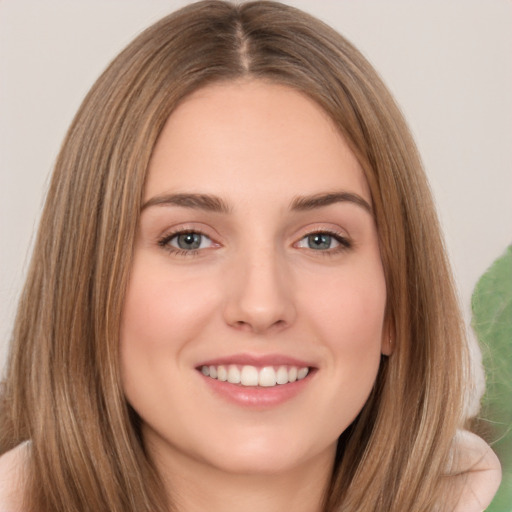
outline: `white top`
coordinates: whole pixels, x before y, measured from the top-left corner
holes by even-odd
[[[459,431],[456,441],[458,456],[456,460],[456,466],[451,471],[455,473],[463,471],[464,473],[454,478],[460,480],[461,492],[459,501],[453,512],[483,512],[491,502],[501,482],[501,468],[498,458],[487,444],[476,435],[466,431]],[[24,468],[29,452],[29,443],[27,442],[6,453],[0,457],[0,512],[22,512],[21,505],[22,488]]]

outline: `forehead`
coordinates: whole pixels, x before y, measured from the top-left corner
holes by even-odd
[[[228,194],[237,185],[236,192],[241,193],[245,183],[248,192],[264,188],[276,188],[281,190],[283,195],[290,196],[305,193],[323,192],[327,189],[346,189],[361,195],[370,202],[370,196],[365,177],[356,158],[330,118],[312,99],[290,87],[256,80],[213,84],[198,90],[185,99],[170,116],[156,144],[150,163],[145,198],[162,192],[203,191],[206,186],[209,193]]]

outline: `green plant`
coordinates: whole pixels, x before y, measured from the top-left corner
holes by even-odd
[[[484,365],[487,373],[486,392],[483,398],[481,415],[479,425],[484,427],[482,433],[491,444],[501,461],[503,472],[503,480],[497,495],[487,510],[489,512],[512,512],[512,506],[512,244],[506,250],[481,277],[475,288],[472,299],[473,327],[482,348]]]

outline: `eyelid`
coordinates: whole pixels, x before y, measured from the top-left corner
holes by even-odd
[[[338,237],[347,240],[351,240],[351,237],[348,231],[337,224],[325,222],[315,222],[301,227],[300,229],[295,230],[295,234],[291,237],[296,240],[301,239],[312,234],[323,233]]]
[[[217,241],[221,240],[221,236],[216,229],[202,222],[181,222],[172,225],[168,225],[160,230],[158,234],[154,237],[158,241],[162,240],[165,238],[185,233],[195,233],[203,235],[213,240]]]
[[[215,234],[212,236],[211,231],[217,232],[208,226],[201,225],[199,226],[195,223],[182,224],[168,228],[156,240],[157,245],[169,252],[170,254],[192,256],[212,249],[221,247],[223,244],[217,240],[221,237]],[[293,239],[292,247],[314,253],[321,253],[325,255],[334,255],[349,250],[353,247],[354,243],[346,231],[338,226],[328,225],[320,223],[316,223],[304,227],[297,231]],[[208,239],[212,244],[208,247],[199,247],[195,249],[183,249],[169,243],[181,234],[198,234]],[[300,246],[298,244],[308,237],[317,234],[324,234],[333,238],[337,243],[336,247],[322,249]]]
[[[163,232],[163,234],[158,237],[156,241],[157,245],[172,255],[185,256],[193,256],[210,249],[219,247],[222,245],[217,241],[217,237],[216,237],[207,232],[212,230],[201,228],[189,224],[187,225],[181,225],[170,228]],[[197,234],[206,238],[211,241],[211,247],[206,247],[194,249],[182,249],[176,246],[170,244],[170,241],[182,234]]]
[[[349,250],[353,247],[354,243],[353,241],[346,231],[337,226],[321,224],[314,224],[300,230],[300,234],[298,234],[293,238],[296,240],[292,245],[296,248],[310,252],[323,255],[334,255]],[[307,247],[301,247],[297,245],[308,237],[316,234],[325,234],[333,237],[338,242],[338,246],[328,249],[320,250]]]
[[[342,242],[337,235],[331,234],[333,233],[323,232],[313,232],[315,233],[310,233],[307,235],[303,237],[297,242],[296,243],[297,247],[302,248],[308,248],[313,249],[305,244],[308,243],[308,239],[317,235],[325,235],[331,238],[337,245],[334,245],[336,246],[330,248],[331,250],[338,246],[342,244]]]
[[[201,237],[201,241],[200,245],[197,250],[208,248],[206,247],[201,247],[206,240],[213,244],[213,241],[208,235],[194,231],[186,231],[184,232],[179,232],[166,237],[167,243],[172,247],[180,250],[181,248],[173,243],[174,240],[178,241],[180,237],[184,235],[197,235]],[[186,251],[191,251],[195,249],[189,249]]]

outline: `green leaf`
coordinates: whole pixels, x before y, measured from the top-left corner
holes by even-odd
[[[500,459],[503,471],[503,480],[497,495],[488,509],[489,512],[512,512],[512,245],[498,258],[480,279],[475,288],[472,299],[472,308],[473,316],[472,325],[482,348],[484,365],[487,371],[486,390],[482,404],[481,419],[487,423],[489,432],[488,439],[493,440],[492,447]]]

